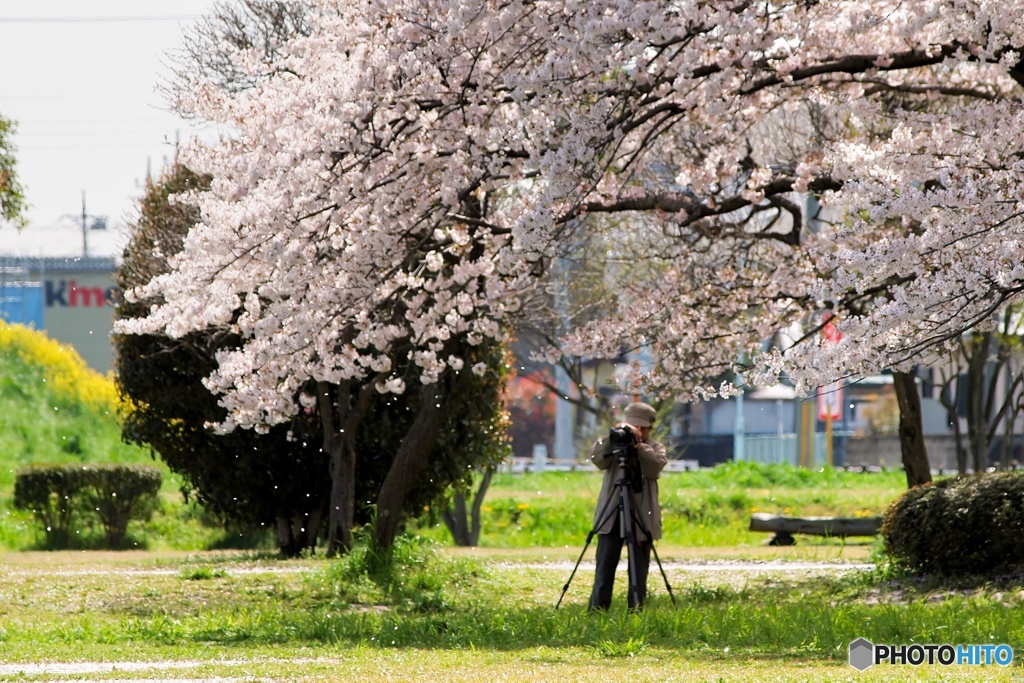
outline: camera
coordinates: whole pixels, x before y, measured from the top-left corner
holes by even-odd
[[[638,438],[632,430],[625,426],[612,427],[609,433],[609,438],[612,448],[612,454],[620,459],[625,465],[625,478],[633,492],[638,493],[642,490],[642,474],[640,467],[637,450]]]
[[[637,439],[633,432],[625,426],[618,426],[611,429],[609,435],[609,439],[613,447],[613,452],[617,452],[620,448],[628,450],[636,445]]]

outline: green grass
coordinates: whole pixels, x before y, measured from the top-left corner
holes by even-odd
[[[0,348],[0,549],[30,549],[43,547],[45,536],[29,514],[14,509],[12,505],[14,478],[18,468],[32,464],[118,463],[155,465],[162,470],[163,478],[158,509],[148,522],[130,522],[125,548],[160,550],[176,549],[191,550],[224,546],[248,546],[265,542],[264,538],[238,537],[205,520],[201,508],[185,502],[181,494],[182,479],[173,473],[146,448],[122,442],[118,417],[112,411],[93,405],[47,381],[43,367],[25,361],[19,354]],[[77,528],[71,547],[87,549],[105,547],[103,529],[95,525]],[[75,373],[89,373],[89,382],[94,384],[106,381],[85,368],[76,366]],[[47,343],[39,336],[39,346],[52,352]]]
[[[45,382],[42,368],[26,363],[16,354],[0,353],[0,492],[7,494],[12,490],[16,469],[30,464],[121,463],[154,464],[148,449],[124,443],[121,438],[117,416],[107,411],[92,409],[56,391]]]
[[[883,562],[875,572],[808,571],[792,563],[764,572],[737,563],[721,570],[693,562],[738,557],[765,560],[865,559],[879,544],[804,538],[793,548],[766,548],[766,536],[746,531],[750,513],[760,511],[797,515],[876,515],[906,488],[902,472],[861,473],[733,464],[661,477],[665,535],[659,548],[678,601],[671,602],[655,569],[651,576],[651,596],[642,614],[627,613],[621,580],[611,612],[591,615],[585,608],[593,571],[583,568],[569,585],[562,608],[553,610],[591,524],[602,475],[591,472],[496,476],[486,502],[482,549],[450,549],[447,531],[427,515],[409,525],[425,538],[402,537],[393,555],[383,557],[361,545],[341,560],[276,560],[273,551],[194,553],[197,549],[253,543],[208,525],[201,509],[181,499],[178,479],[166,471],[158,514],[129,526],[130,552],[19,552],[0,555],[0,681],[173,679],[292,680],[620,680],[642,681],[969,680],[1012,680],[1021,669],[945,669],[877,667],[859,674],[845,664],[846,645],[859,636],[878,642],[1008,643],[1018,649],[1024,645],[1024,584],[1010,579],[997,586],[924,583],[904,577]],[[70,404],[48,388],[39,371],[0,355],[0,550],[33,548],[40,540],[32,519],[9,506],[15,469],[33,462],[152,462],[148,451],[121,443],[115,415]],[[98,548],[99,530],[86,528],[77,548]],[[60,662],[72,669],[30,670],[31,665]]]
[[[164,471],[159,508],[151,521],[130,523],[126,548],[157,550],[193,550],[223,547],[268,547],[269,534],[226,533],[211,523],[195,505],[186,504],[180,493],[181,481],[144,448],[122,443],[116,415],[47,380],[42,367],[25,362],[17,353],[0,354],[0,548],[29,549],[42,547],[43,535],[28,516],[10,507],[16,468],[34,463],[154,463]],[[758,548],[766,539],[747,530],[751,511],[772,511],[786,514],[867,515],[880,513],[906,487],[901,471],[867,474],[738,463],[688,473],[665,473],[660,482],[664,516],[663,543],[670,546]],[[481,545],[488,548],[571,548],[581,545],[591,528],[602,473],[497,474],[485,502]],[[450,544],[450,536],[435,511],[409,524],[409,528],[442,544]],[[72,548],[103,548],[101,528],[77,528]],[[68,360],[41,339],[34,342],[59,364]],[[90,376],[88,384],[95,392],[103,382],[102,378]]]
[[[767,540],[765,535],[748,531],[750,513],[765,512],[798,516],[881,516],[891,502],[907,488],[903,471],[867,473],[828,469],[808,470],[778,465],[769,466],[750,463],[728,464],[694,472],[662,474],[659,484],[663,515],[663,544],[674,546],[703,547],[739,546],[757,547]],[[496,474],[484,502],[481,546],[495,548],[555,547],[581,545],[591,527],[603,473],[582,471],[569,473]],[[446,528],[428,515],[412,526],[418,533],[445,544],[451,540]]]
[[[363,548],[335,562],[316,559],[277,561],[254,555],[97,557],[87,562],[77,553],[20,554],[15,562],[0,564],[0,663],[136,661],[164,661],[150,669],[118,671],[116,678],[266,677],[275,680],[331,680],[332,672],[364,672],[370,680],[500,680],[578,680],[631,674],[630,680],[946,680],[947,674],[1010,681],[1020,668],[952,669],[879,667],[861,675],[846,665],[846,646],[860,636],[878,643],[1007,643],[1019,650],[1024,644],[1024,599],[1017,584],[966,590],[928,586],[878,573],[812,575],[784,569],[774,573],[704,572],[682,564],[667,569],[678,600],[674,605],[652,575],[653,593],[643,613],[627,613],[621,584],[610,612],[593,614],[584,609],[591,575],[581,572],[559,611],[553,609],[568,572],[562,567],[515,565],[433,551],[422,542],[404,537],[391,563],[377,564]],[[0,680],[60,680],[51,675],[36,678],[10,674]],[[77,672],[69,680],[97,680],[108,675]],[[193,660],[186,670],[175,672],[171,664]]]

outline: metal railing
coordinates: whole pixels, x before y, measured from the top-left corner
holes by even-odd
[[[747,436],[745,440],[745,461],[772,464],[788,464],[794,466],[801,466],[800,442],[796,434],[783,434],[781,435],[769,435]],[[816,467],[828,464],[827,437],[826,433],[815,433],[813,439],[807,443],[804,459],[804,466]],[[843,458],[839,457],[844,440],[849,434],[836,431],[833,435],[833,464],[839,464]]]

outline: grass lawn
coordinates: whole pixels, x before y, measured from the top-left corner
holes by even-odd
[[[765,534],[748,531],[751,512],[812,516],[881,516],[892,501],[907,489],[905,475],[899,469],[876,474],[836,470],[811,471],[746,463],[728,463],[709,470],[663,474],[658,481],[663,512],[663,544],[699,548],[725,547],[756,548],[766,540]],[[582,544],[592,526],[595,507],[603,473],[580,471],[568,473],[499,474],[495,476],[482,507],[483,530],[479,544],[485,548],[571,547]],[[436,515],[425,515],[415,526],[416,533],[446,544],[451,537]]]
[[[739,463],[696,472],[666,473],[659,479],[663,514],[663,544],[683,548],[728,548],[756,553],[767,537],[748,530],[751,512],[770,512],[792,515],[874,516],[883,514],[888,505],[906,489],[903,472],[866,473],[831,470],[813,471]],[[480,546],[485,549],[573,549],[582,545],[593,523],[594,510],[601,483],[601,472],[577,472],[495,476],[483,504]],[[158,512],[147,522],[133,521],[128,528],[128,547],[151,550],[207,550],[255,543],[270,548],[270,535],[238,538],[209,523],[198,506],[185,504],[179,491],[180,478],[166,471]],[[5,486],[0,476],[0,549],[21,550],[41,547],[42,533],[29,514],[12,509],[13,471],[19,464],[5,459],[5,452],[0,450],[0,469],[6,468],[12,480]],[[452,539],[437,510],[429,510],[409,525],[412,532],[448,546]],[[101,529],[84,528],[78,548],[103,548]]]
[[[316,557],[284,561],[268,551],[209,551],[240,542],[266,548],[268,534],[226,534],[179,494],[180,481],[166,470],[158,512],[148,521],[132,522],[127,552],[100,552],[99,529],[81,528],[71,550],[41,553],[39,523],[10,505],[16,468],[32,463],[152,462],[148,450],[121,443],[113,387],[56,346],[29,333],[7,331],[20,353],[0,353],[0,649],[0,681],[164,680],[169,681],[359,680],[572,681],[875,681],[1016,680],[1021,667],[874,667],[860,673],[847,664],[847,645],[858,637],[893,644],[1000,644],[1024,647],[1024,579],[1006,579],[997,585],[949,586],[901,578],[882,561],[877,541],[800,538],[797,547],[766,547],[766,536],[747,530],[751,512],[851,516],[880,515],[907,486],[902,472],[864,473],[734,464],[697,472],[666,473],[660,481],[665,533],[658,550],[674,599],[653,566],[645,611],[627,613],[623,571],[612,611],[596,614],[586,612],[595,548],[591,545],[571,582],[569,578],[592,524],[601,475],[596,472],[497,475],[483,504],[481,548],[452,548],[438,510],[424,510],[389,559],[376,556],[361,545],[339,561]],[[568,582],[561,609],[554,609]]]
[[[952,589],[921,586],[871,568],[879,556],[878,541],[800,537],[796,547],[767,547],[767,535],[747,531],[751,511],[858,516],[880,513],[905,487],[901,472],[867,474],[733,465],[709,471],[666,474],[661,481],[665,536],[657,548],[677,601],[671,602],[656,566],[652,567],[648,607],[640,614],[626,613],[622,573],[611,612],[591,615],[585,609],[592,579],[593,543],[569,586],[560,610],[554,610],[590,530],[601,475],[591,472],[496,477],[485,502],[481,548],[451,548],[447,531],[427,514],[409,528],[417,537],[404,537],[392,565],[381,565],[362,547],[337,562],[318,557],[284,561],[265,551],[205,551],[209,544],[192,513],[172,501],[152,521],[134,531],[147,550],[0,553],[0,681],[85,680],[438,680],[553,681],[608,680],[750,681],[1013,680],[1020,668],[875,667],[860,673],[846,663],[846,646],[860,636],[878,643],[1008,643],[1016,648],[1024,641],[1024,594],[1015,587]],[[0,524],[8,548],[31,547],[30,521],[8,509]]]
[[[340,561],[317,558],[283,561],[261,553],[101,552],[10,553],[0,556],[0,681],[75,680],[425,680],[568,681],[595,680],[764,681],[1015,680],[1020,667],[874,667],[862,673],[846,664],[847,643],[861,636],[878,643],[1008,643],[1018,650],[1024,642],[1024,593],[1016,587],[937,588],[863,568],[869,546],[766,548],[704,551],[664,546],[661,553],[677,602],[671,603],[659,576],[652,570],[649,605],[640,615],[625,612],[622,580],[611,612],[593,615],[584,610],[593,570],[586,563],[573,580],[561,609],[553,609],[576,558],[560,549],[503,550],[431,549],[406,538],[392,563],[368,572],[372,558],[361,548]]]

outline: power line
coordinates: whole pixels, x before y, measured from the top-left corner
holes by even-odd
[[[175,143],[167,139],[162,140],[130,142],[123,142],[111,143],[99,141],[94,143],[39,145],[32,144],[20,145],[18,147],[19,152],[24,151],[48,150],[57,149],[61,150],[74,149],[92,149],[96,148],[111,149],[124,149],[144,147],[151,147],[165,146],[173,148]]]
[[[90,135],[111,135],[121,138],[136,134],[151,135],[155,133],[166,134],[167,131],[163,129],[162,123],[158,122],[154,126],[130,128],[126,127],[65,129],[57,130],[38,129],[28,130],[28,126],[24,126],[25,130],[18,129],[17,139],[24,140],[43,138],[57,138],[76,137]],[[172,127],[181,129],[182,125]]]
[[[75,118],[55,119],[33,118],[26,121],[19,121],[19,129],[27,125],[37,128],[42,125],[68,125],[110,123],[126,123],[149,122],[160,123],[164,121],[164,117],[154,116],[143,117],[115,118],[110,117],[106,118]]]
[[[178,126],[183,119],[169,112],[165,115],[157,115],[145,117],[117,116],[115,111],[115,115],[102,119],[75,119],[71,118],[62,120],[27,118],[23,117],[19,119],[15,115],[11,115],[17,123],[18,133],[26,133],[35,134],[48,131],[65,131],[69,128],[86,130],[112,126],[117,130],[121,130],[128,126],[152,128],[153,126],[166,125]]]
[[[143,95],[139,92],[104,93],[106,92],[85,92],[83,93],[69,93],[30,95],[4,95],[0,96],[0,101],[17,100],[40,100],[98,98],[137,98]],[[146,93],[147,96],[153,93]]]
[[[166,16],[119,16],[97,17],[0,17],[0,23],[107,23],[118,22],[122,23],[147,22],[188,21],[201,19],[204,15],[170,15]]]

